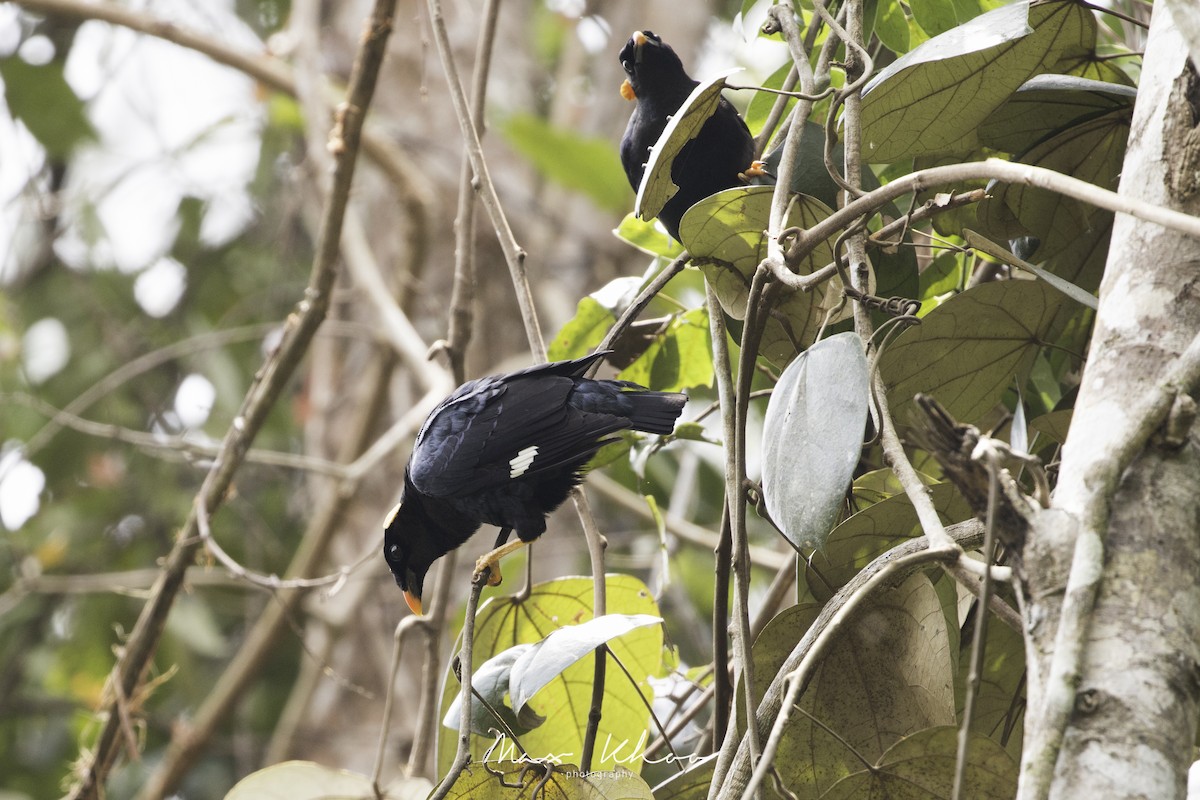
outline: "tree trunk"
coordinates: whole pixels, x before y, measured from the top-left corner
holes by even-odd
[[[1180,422],[1180,432],[1166,435],[1161,426],[1106,487],[1102,476],[1129,439],[1149,398],[1200,330],[1200,241],[1120,214],[1113,232],[1092,345],[1063,458],[1052,510],[1040,514],[1023,557],[1028,576],[1029,704],[1021,797],[1036,796],[1026,781],[1037,757],[1029,743],[1044,741],[1046,716],[1040,713],[1052,681],[1047,670],[1056,648],[1057,624],[1066,593],[1075,591],[1078,569],[1064,593],[1065,574],[1077,539],[1091,534],[1104,551],[1094,610],[1087,624],[1074,700],[1050,785],[1050,797],[1183,798],[1195,735],[1200,683],[1200,436],[1191,425],[1187,397],[1176,403],[1166,427]],[[1155,6],[1120,188],[1122,194],[1192,214],[1199,212],[1200,84],[1167,6]]]

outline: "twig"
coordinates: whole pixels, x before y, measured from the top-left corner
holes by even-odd
[[[734,391],[727,340],[728,336],[719,300],[713,287],[706,281],[706,301],[708,306],[715,376],[717,385],[719,406],[722,411],[723,440],[726,444],[726,495],[722,510],[720,532],[714,552],[715,572],[712,627],[715,705],[712,719],[713,741],[724,740],[733,702],[733,687],[729,672],[728,625],[728,601],[733,542],[730,518],[733,496],[729,494],[731,484],[740,486],[740,481],[730,481],[728,477],[731,450],[734,439],[735,414]]]
[[[652,516],[642,496],[626,488],[604,473],[598,471],[589,475],[587,485],[591,489],[595,489],[607,498],[648,520],[652,520]],[[719,535],[668,510],[662,516],[669,533],[686,543],[712,551],[718,547]],[[760,545],[751,545],[749,550],[752,564],[769,570],[778,571],[791,562],[791,554],[777,551]]]
[[[467,347],[472,337],[474,316],[473,305],[476,270],[475,255],[475,191],[472,185],[472,168],[469,161],[464,161],[460,169],[455,227],[455,270],[452,288],[446,347],[456,385],[466,381],[465,357]],[[485,112],[487,86],[499,13],[499,0],[486,0],[482,13],[483,22],[478,35],[472,77],[470,106],[477,136],[482,138],[484,131],[481,121]]]
[[[609,350],[618,338],[675,276],[685,268],[690,257],[686,250],[668,264],[647,284],[606,333],[601,343],[597,346],[597,350]]]
[[[798,232],[788,254],[789,261],[805,256],[818,244],[836,235],[845,227],[866,214],[870,214],[899,197],[957,183],[980,180],[994,180],[1044,189],[1106,210],[1125,214],[1200,238],[1200,218],[1115,193],[1078,179],[1041,167],[1010,162],[993,158],[982,161],[933,167],[910,173],[866,194],[845,206],[807,230]],[[810,275],[800,276],[790,271],[783,262],[768,258],[764,263],[772,272],[773,277],[789,287],[800,289],[808,288]]]
[[[990,571],[985,571],[980,597],[979,611],[974,629],[968,677],[965,689],[965,702],[957,746],[955,772],[952,790],[952,800],[961,800],[969,750],[970,734],[981,677],[988,619],[987,607],[991,597],[992,583]],[[991,477],[989,489],[986,529],[983,545],[984,563],[989,565],[994,560],[996,517],[1000,464],[995,450],[987,450],[985,458]]]
[[[352,182],[366,109],[370,104],[388,36],[395,2],[379,0],[353,66],[347,103],[341,108],[336,129],[336,167],[316,249],[308,288],[295,313],[287,321],[280,345],[268,356],[225,439],[221,453],[200,490],[200,506],[211,516],[220,507],[247,450],[308,348],[327,311],[336,270],[342,222]],[[121,690],[127,697],[135,692],[154,653],[185,572],[199,545],[197,515],[193,510],[167,559],[151,600],[144,607],[117,664]],[[117,755],[116,740],[118,717],[109,705],[107,719],[85,765],[81,780],[71,790],[69,798],[97,798]]]
[[[422,617],[413,615],[402,618],[396,627],[393,636],[393,646],[391,663],[389,671],[389,688],[385,696],[374,767],[372,774],[372,783],[377,796],[383,796],[380,783],[385,759],[387,736],[389,729],[395,693],[395,683],[403,650],[403,640],[410,631],[425,628],[427,632],[429,628]]]
[[[428,800],[444,800],[471,760],[472,711],[473,697],[472,679],[473,675],[473,646],[476,618],[480,594],[489,572],[485,570],[472,581],[471,591],[467,601],[462,638],[462,645],[458,659],[461,693],[461,706],[456,754],[451,768],[436,789],[430,796]]]
[[[55,428],[65,427],[90,436],[130,444],[165,456],[215,458],[222,450],[216,442],[203,441],[187,434],[163,435],[134,430],[116,425],[88,420],[63,409],[59,409],[37,397],[21,393],[0,393],[0,403],[11,403],[23,405],[51,418]],[[345,477],[345,466],[325,459],[300,454],[256,449],[249,449],[245,457],[246,462],[306,471],[337,478]]]
[[[593,588],[593,618],[603,616],[606,612],[606,579],[604,569],[604,554],[606,541],[596,525],[585,495],[578,487],[571,492],[579,518],[584,530],[592,572]],[[605,692],[606,658],[606,646],[602,644],[595,649],[591,704],[583,741],[580,767],[583,772],[591,771],[593,754],[602,714],[602,706]]]
[[[451,49],[440,0],[427,0],[433,34],[465,145],[465,150],[475,176],[479,198],[493,226],[509,269],[526,334],[535,360],[541,362],[546,361],[546,349],[527,276],[525,264],[525,252],[517,243],[499,200],[484,157],[476,126],[463,89]]]

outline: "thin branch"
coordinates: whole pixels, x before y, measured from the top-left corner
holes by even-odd
[[[327,312],[336,269],[342,223],[353,178],[366,110],[370,103],[390,32],[394,1],[381,0],[376,5],[352,70],[347,103],[341,108],[334,134],[336,167],[332,177],[332,186],[317,245],[309,284],[295,314],[289,316],[280,345],[268,356],[224,441],[222,451],[199,492],[199,503],[210,517],[221,505],[247,450],[302,359]],[[121,691],[130,697],[140,684],[158,644],[169,611],[182,584],[183,577],[199,545],[197,513],[193,510],[167,559],[151,600],[145,605],[117,663],[117,673]],[[106,704],[107,719],[84,764],[81,780],[70,790],[70,799],[99,797],[106,778],[117,757],[118,716],[110,704]]]
[[[482,147],[468,102],[463,89],[451,48],[441,7],[441,0],[427,0],[435,43],[447,81],[450,95],[464,140],[466,153],[475,176],[479,198],[493,226],[511,275],[517,301],[526,333],[535,361],[546,362],[546,349],[526,271],[525,260],[526,253],[517,243],[499,200],[484,157]]]
[[[992,583],[990,570],[983,577],[979,608],[974,629],[963,714],[957,745],[955,770],[952,791],[952,800],[962,800],[969,752],[970,735],[981,678],[989,615],[987,611],[988,602],[992,595]],[[991,564],[995,557],[995,535],[1000,465],[995,449],[988,449],[985,458],[991,476],[983,551],[985,565]]]
[[[712,627],[715,703],[712,724],[714,741],[724,740],[733,702],[733,689],[729,670],[728,623],[728,598],[733,545],[730,518],[733,497],[730,493],[730,486],[740,486],[740,481],[730,480],[730,453],[735,437],[735,413],[734,392],[726,330],[719,300],[713,287],[706,280],[705,284],[710,326],[715,376],[718,392],[718,405],[721,410],[723,440],[726,444],[726,495],[722,510],[720,533],[714,550],[715,572]]]
[[[1200,218],[1124,196],[1052,170],[993,158],[983,161],[933,167],[910,173],[866,194],[825,218],[808,230],[797,232],[794,243],[787,253],[787,261],[793,261],[806,255],[818,244],[834,236],[861,217],[873,213],[898,197],[967,181],[994,180],[1044,189],[1113,212],[1122,213],[1200,238]],[[764,263],[771,271],[774,278],[795,289],[805,289],[811,286],[811,275],[797,276],[781,261],[769,257]]]
[[[451,790],[471,760],[472,708],[473,689],[472,685],[473,671],[473,643],[477,611],[481,592],[488,576],[488,571],[484,570],[472,580],[471,591],[467,602],[462,635],[462,645],[458,659],[462,703],[459,724],[457,749],[451,768],[436,789],[430,796],[428,800],[443,800]]]
[[[178,459],[214,458],[222,452],[219,443],[195,438],[196,434],[158,434],[139,431],[116,425],[89,420],[53,406],[40,398],[22,393],[0,393],[0,403],[11,403],[25,406],[51,418],[55,427],[64,427],[90,436],[128,444],[165,456],[173,455]],[[245,462],[305,471],[336,478],[345,477],[345,466],[324,459],[301,454],[255,449],[247,450]]]
[[[642,496],[626,488],[603,472],[597,471],[589,474],[587,486],[600,492],[603,496],[649,521],[653,521],[653,517]],[[668,510],[662,514],[668,532],[684,542],[711,551],[718,547],[719,535]],[[763,546],[752,544],[749,549],[752,564],[776,572],[792,562],[792,554],[773,550]]]

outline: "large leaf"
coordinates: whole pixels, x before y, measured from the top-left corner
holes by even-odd
[[[555,762],[547,775],[547,766],[526,761],[491,760],[485,765],[472,764],[461,776],[447,795],[447,800],[551,800],[654,800],[649,786],[634,772],[628,769],[583,772],[575,764]]]
[[[503,596],[490,598],[478,610],[473,658],[476,670],[490,658],[517,644],[538,642],[560,627],[592,619],[593,583],[589,578],[563,578],[533,586],[526,598]],[[535,707],[548,721],[520,738],[530,757],[559,756],[561,761],[579,760],[592,696],[593,656],[587,656],[568,669],[539,693]],[[648,729],[646,705],[653,691],[644,680],[635,688],[619,670],[609,669],[594,769],[612,769],[619,765],[637,772],[641,762],[640,753],[631,754],[634,745]],[[662,674],[662,626],[649,626],[633,631],[610,644],[611,651],[635,677]],[[607,612],[615,614],[644,614],[660,617],[657,604],[643,583],[630,575],[610,575],[607,579]],[[438,774],[448,771],[456,748],[456,732],[441,728],[438,746]],[[472,735],[471,754],[477,761],[495,743],[494,739]],[[459,688],[452,675],[447,679],[442,703],[443,715]],[[512,751],[512,742],[501,744],[514,759],[521,753]]]
[[[981,735],[989,737],[1002,746],[1015,758],[1019,758],[1023,738],[1025,667],[1024,641],[1022,635],[994,617],[989,620],[983,660],[981,666],[979,689],[975,699],[971,730]],[[965,693],[970,671],[970,635],[965,635],[956,682],[956,700],[960,721],[965,703]],[[978,615],[978,603],[974,595],[960,586],[959,593],[968,596],[963,598]]]
[[[875,762],[896,742],[928,727],[954,724],[953,674],[946,621],[937,592],[924,574],[915,574],[897,588],[880,594],[839,636],[819,666],[786,727],[775,762],[784,784],[800,797],[818,797],[842,778],[863,769],[863,758]]]
[[[338,770],[307,761],[289,761],[276,764],[250,774],[234,785],[225,796],[225,800],[353,800],[368,800],[380,797],[375,791],[372,780],[366,776],[342,770]],[[420,800],[426,797],[433,787],[425,778],[399,778],[385,788],[380,800]]]
[[[472,676],[472,688],[492,709],[477,701],[472,703],[470,726],[472,732],[482,736],[492,736],[494,731],[503,730],[492,715],[493,710],[515,735],[521,736],[544,722],[546,719],[527,706],[523,707],[524,717],[509,706],[510,681],[513,664],[535,644],[520,644],[498,654],[484,662]],[[462,695],[461,690],[444,715],[442,723],[445,727],[455,730],[460,728]]]
[[[1032,5],[1027,1],[997,8],[925,42],[880,72],[864,89],[862,112],[864,157],[871,162],[890,162],[922,155],[967,152],[977,145],[976,128],[1027,79],[1067,53],[1090,48],[1095,39],[1095,23],[1089,11],[1074,2],[1064,1]]]
[[[999,401],[1003,392],[1015,382],[1023,383],[1057,313],[1069,299],[1041,281],[1011,280],[982,284],[948,300],[925,316],[921,323],[901,333],[880,357],[880,372],[888,388],[892,414],[903,421],[915,394],[922,392],[934,395],[958,421],[976,422]]]
[[[612,231],[616,237],[647,254],[673,260],[684,252],[683,247],[670,236],[662,226],[652,220],[648,221],[640,219],[631,211],[622,220],[618,227]]]
[[[773,187],[756,186],[725,190],[701,201],[686,212],[680,223],[680,236],[696,264],[700,266],[717,295],[725,312],[737,319],[744,319],[752,275],[767,253],[768,244],[765,232],[768,227]],[[836,277],[812,292],[794,292],[784,295],[768,320],[759,353],[782,367],[798,352],[812,343],[829,309],[835,307],[841,299],[841,283]],[[828,207],[812,198],[800,194],[792,204],[786,225],[808,229],[832,213]],[[834,260],[831,247],[827,242],[819,245],[798,268],[798,274],[808,274]]]
[[[950,726],[940,726],[926,729],[897,742],[872,765],[861,765],[854,773],[842,779],[821,796],[823,800],[857,800],[861,798],[887,798],[891,800],[950,800],[953,794],[957,747],[957,728]],[[1016,794],[1018,765],[997,743],[978,734],[970,738],[961,796],[979,800],[1007,800]]]
[[[677,192],[679,187],[671,181],[671,169],[674,159],[688,142],[697,136],[707,120],[715,113],[721,99],[721,92],[725,85],[725,78],[739,70],[729,70],[699,84],[672,117],[651,151],[635,201],[635,214],[639,219],[650,220],[657,216],[664,206]]]
[[[702,386],[711,386],[714,377],[711,353],[711,330],[709,324],[707,309],[702,307],[674,316],[665,328],[654,336],[644,353],[628,367],[621,371],[617,377],[660,391],[677,391]]]
[[[703,759],[696,759],[689,763],[685,771],[677,774],[655,786],[653,792],[655,800],[706,800],[715,769],[717,756],[714,755]]]
[[[871,561],[902,542],[922,533],[916,513],[907,494],[901,493],[882,500],[851,516],[837,526],[829,535],[823,551],[815,553],[796,567],[801,577],[798,599],[824,603]],[[927,487],[935,508],[944,524],[958,522],[972,517],[971,509],[962,496],[950,483],[940,483]]]
[[[841,510],[842,503],[860,455],[869,402],[869,372],[860,336],[849,331],[820,341],[795,358],[783,372],[769,400],[764,420],[762,451],[762,485],[768,512],[794,548],[822,548]]]
[[[577,133],[554,126],[544,119],[532,114],[515,114],[502,121],[500,132],[510,145],[527,159],[546,177],[568,188],[582,192],[594,201],[598,207],[610,211],[618,211],[627,207],[629,190],[617,150],[609,139],[583,137]]]
[[[1132,87],[1084,79],[1073,76],[1044,74],[1029,79],[979,127],[980,140],[985,146],[1011,153],[1021,153],[1041,140],[1081,122],[1115,113],[1127,118],[1137,92]]]
[[[519,712],[532,700],[534,696],[567,669],[595,651],[601,645],[643,627],[661,624],[663,618],[649,615],[630,615],[608,614],[577,625],[566,626],[553,632],[541,641],[522,651],[513,663],[510,681],[510,692],[515,709]]]

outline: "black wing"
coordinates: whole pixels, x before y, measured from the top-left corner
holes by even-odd
[[[568,400],[577,379],[605,353],[594,353],[581,359],[538,365],[519,372],[479,379],[464,385],[434,410],[418,437],[409,466],[410,479],[420,492],[437,497],[458,497],[489,489],[518,478],[554,469],[598,450],[596,439],[628,425],[606,414],[584,414],[569,406]]]

